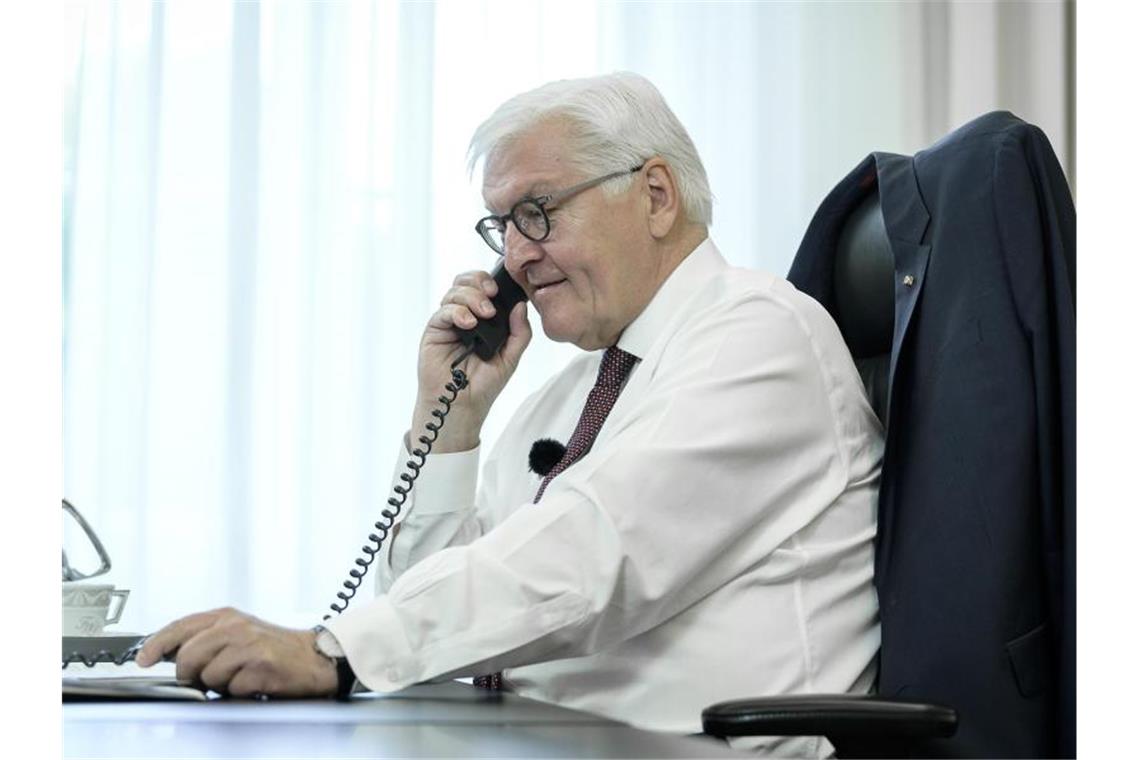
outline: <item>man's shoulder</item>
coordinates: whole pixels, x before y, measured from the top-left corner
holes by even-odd
[[[786,279],[764,270],[729,267],[710,279],[690,304],[692,319],[715,318],[719,315],[732,314],[741,318],[742,324],[759,323],[772,316],[781,315],[810,326],[821,320],[831,321],[826,311],[815,299],[799,290]]]
[[[829,364],[850,362],[849,351],[835,322],[823,306],[783,278],[763,270],[727,268],[708,281],[677,317],[660,346],[662,360],[692,361],[694,356],[707,354],[710,347],[730,350],[738,356],[734,361],[768,362],[774,353],[784,355],[801,354],[809,361]]]

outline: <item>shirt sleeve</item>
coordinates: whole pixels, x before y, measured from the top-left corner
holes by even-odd
[[[847,484],[845,461],[837,441],[834,386],[810,330],[796,312],[773,299],[757,298],[727,305],[674,336],[650,382],[584,458],[553,480],[539,505],[515,511],[496,528],[462,546],[452,546],[425,557],[396,580],[385,595],[329,623],[362,682],[375,691],[392,691],[423,680],[470,675],[601,651],[663,622],[762,561],[830,505]]]
[[[376,589],[379,594],[387,592],[398,577],[409,568],[424,558],[448,546],[467,544],[482,532],[475,517],[474,504],[480,449],[476,448],[462,452],[429,454],[397,517],[398,535],[391,533],[377,560]],[[407,472],[406,461],[415,459],[408,450],[405,436],[392,478],[393,485],[401,484],[400,475]]]

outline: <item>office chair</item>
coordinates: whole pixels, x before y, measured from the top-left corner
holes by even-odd
[[[1075,211],[1066,181],[1044,132],[1007,112],[992,112],[973,120],[914,156],[871,154],[830,193],[813,219],[787,278],[829,310],[845,338],[886,434],[874,571],[883,633],[877,696],[797,695],[725,702],[703,710],[704,731],[715,736],[826,736],[840,757],[966,756],[1075,756]]]
[[[860,695],[792,695],[728,701],[705,708],[702,715],[704,732],[716,736],[826,736],[840,758],[905,757],[912,755],[915,741],[952,736],[957,728],[958,714],[949,707],[921,702],[892,700]],[[833,315],[853,355],[873,409],[882,422],[887,418],[888,381],[894,323],[894,259],[883,221],[877,191],[867,196],[844,224],[837,248],[834,273],[836,310]]]

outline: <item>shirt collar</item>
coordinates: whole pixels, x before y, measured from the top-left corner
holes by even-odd
[[[690,296],[696,292],[713,276],[728,265],[710,238],[706,239],[687,255],[659,288],[649,303],[635,319],[624,330],[617,343],[619,348],[641,358],[646,356],[660,332]]]

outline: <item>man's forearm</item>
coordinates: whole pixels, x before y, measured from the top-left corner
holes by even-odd
[[[442,405],[437,402],[430,404],[417,403],[406,441],[408,450],[421,447],[419,440],[421,436],[431,437],[427,427],[428,422],[440,425],[438,436],[432,446],[431,453],[449,453],[467,451],[479,446],[483,417],[454,404],[442,423],[431,411],[438,409],[442,411]]]
[[[425,463],[426,471],[420,473],[404,502],[399,520],[389,532],[378,561],[377,590],[382,593],[411,565],[433,553],[456,543],[466,543],[479,536],[478,522],[473,515],[478,463],[478,452],[477,445],[458,451],[442,451],[435,444]],[[403,445],[396,458],[392,486],[408,486],[399,476],[411,473],[405,462],[417,459],[410,451],[414,448],[425,448],[416,439],[427,432],[421,424],[419,430],[408,431],[403,438]],[[427,414],[423,422],[437,419]]]

